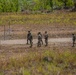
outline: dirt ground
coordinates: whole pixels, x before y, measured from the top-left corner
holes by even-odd
[[[12,25],[10,27],[11,32],[10,30],[10,35],[9,35],[9,31],[7,32],[6,30],[5,33],[5,37],[6,41],[8,38],[8,40],[12,39],[10,40],[15,39],[26,39],[27,31],[30,30],[31,30],[32,34],[33,34],[33,38],[37,38],[37,34],[40,30],[41,31],[43,35],[45,31],[48,31],[49,37],[50,38],[65,38],[63,37],[68,38],[68,37],[71,38],[72,37],[72,33],[75,33],[76,35],[76,26],[57,26],[53,25],[55,26],[51,25],[37,25],[39,26],[35,25],[26,25],[28,26],[24,25],[20,26],[22,25],[14,25],[16,26]],[[0,45],[0,54],[3,54],[1,53],[8,55],[12,55],[13,53],[17,54],[15,53],[23,53],[34,50],[34,51],[43,49],[43,50],[47,49],[51,49],[55,47],[58,48],[59,48],[59,50],[63,49],[64,51],[64,47],[66,49],[70,48],[68,49],[72,50],[76,50],[76,46],[75,48],[70,47],[72,46],[72,43],[52,43],[47,47],[42,46],[41,48],[37,48],[34,44],[34,47],[31,49],[29,49],[29,45],[24,45],[26,44],[22,45]],[[4,30],[4,26],[0,26],[0,40],[4,39]],[[8,27],[7,25],[5,29],[8,30],[9,29],[9,25]]]
[[[67,51],[75,52],[76,54],[76,43],[74,48],[73,46],[72,48],[72,43],[51,43],[47,46],[49,47],[45,47],[44,45],[41,45],[43,46],[38,48],[36,44],[31,48],[30,49],[29,45],[23,44],[25,45],[0,45],[0,55],[1,55],[7,58],[8,56],[8,58],[13,56],[17,57],[15,56],[26,54],[29,52],[41,52],[45,50],[52,50],[61,52],[66,50]]]

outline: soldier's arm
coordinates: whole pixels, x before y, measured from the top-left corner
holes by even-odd
[[[27,33],[27,37],[28,39],[28,35]]]

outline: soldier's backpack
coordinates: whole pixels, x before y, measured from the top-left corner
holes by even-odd
[[[42,39],[42,35],[40,34],[38,34],[38,38],[39,40]]]
[[[44,35],[45,39],[48,39],[48,34],[46,34]]]

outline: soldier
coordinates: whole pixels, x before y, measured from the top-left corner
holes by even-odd
[[[29,41],[30,39],[30,48],[31,48],[33,44],[32,40],[33,42],[33,37],[31,33],[30,37]]]
[[[74,47],[75,41],[76,38],[74,34],[72,34],[73,46],[71,47]]]
[[[33,43],[32,41],[33,39],[32,35],[30,31],[28,31],[27,38],[27,45],[29,41],[30,43],[30,47],[32,47]]]
[[[41,44],[43,45],[42,35],[40,31],[39,33],[41,36]]]
[[[43,44],[42,37],[42,36],[41,32],[38,32],[38,42],[37,46],[40,47],[41,47],[41,44]]]
[[[30,31],[28,31],[27,38],[27,45],[29,41],[29,36],[31,35]]]
[[[45,42],[45,46],[48,46],[48,35],[46,30],[44,36]]]

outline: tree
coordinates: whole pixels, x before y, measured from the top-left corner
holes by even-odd
[[[74,8],[76,11],[76,0],[74,0]]]
[[[53,0],[49,0],[50,5],[53,10]]]
[[[67,1],[69,0],[63,0],[64,4],[64,8],[68,7],[67,6]]]

